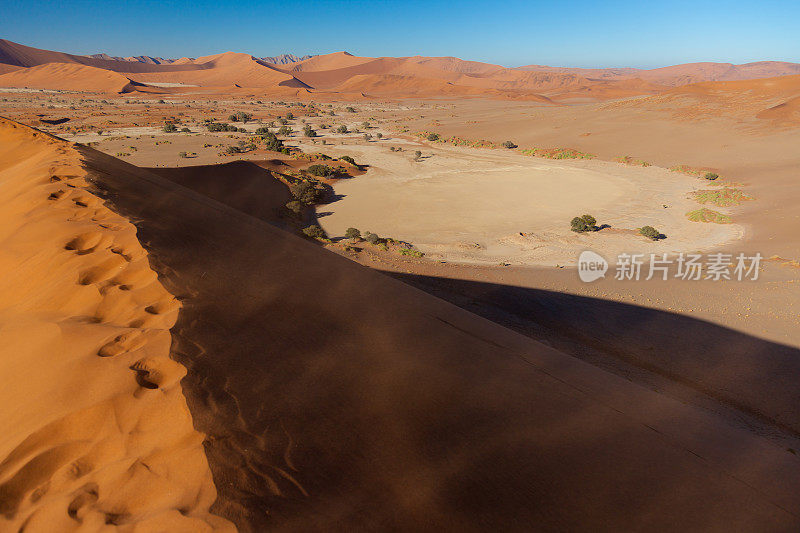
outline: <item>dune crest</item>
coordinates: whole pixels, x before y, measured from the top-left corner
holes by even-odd
[[[0,530],[30,532],[119,530],[154,531],[234,531],[233,524],[208,512],[217,497],[203,447],[203,435],[196,432],[179,383],[187,370],[169,357],[171,338],[169,329],[176,321],[180,304],[160,283],[137,239],[135,226],[103,205],[103,201],[89,191],[90,183],[78,152],[68,143],[0,117],[0,241],[0,400],[4,406],[0,415],[0,507]]]

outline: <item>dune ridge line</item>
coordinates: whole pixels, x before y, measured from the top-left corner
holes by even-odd
[[[0,530],[30,532],[119,530],[154,531],[235,531],[233,524],[209,511],[217,496],[203,446],[204,435],[195,430],[180,384],[186,368],[170,358],[171,328],[176,322],[181,303],[159,283],[131,222],[105,206],[103,200],[90,192],[91,183],[81,157],[71,143],[0,117],[0,334],[0,427],[7,428],[0,436]]]

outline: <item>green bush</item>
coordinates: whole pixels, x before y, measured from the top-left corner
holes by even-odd
[[[380,237],[376,234],[371,232],[366,232],[363,237],[367,242],[374,245],[379,243],[381,241]]]
[[[342,125],[337,128],[336,128],[335,132],[341,134],[345,134],[349,131],[346,125]]]
[[[439,136],[437,133],[431,133],[426,136],[428,141],[438,141],[440,137]]]
[[[278,135],[289,136],[292,134],[292,129],[289,127],[284,125],[279,128],[277,132]]]
[[[708,180],[712,180],[711,181],[715,180],[719,178],[719,175],[716,173],[711,172],[707,172],[703,177]]]
[[[303,131],[305,136],[310,138],[315,137],[317,136],[317,132],[312,129],[310,125],[305,125],[303,129]]]
[[[305,208],[305,206],[302,202],[295,200],[286,203],[287,210],[288,209],[297,215],[301,214]]]
[[[252,115],[241,111],[234,114],[231,114],[228,118],[229,121],[234,122],[240,122],[245,123],[252,119]]]
[[[585,214],[585,215],[578,217],[573,218],[571,222],[571,230],[575,232],[585,232],[596,231],[599,229],[596,225],[596,219],[591,215]]]
[[[164,124],[163,130],[164,132],[169,133],[177,132],[178,130],[177,126],[173,123],[167,123]]]
[[[226,123],[221,123],[211,122],[206,125],[209,132],[235,132],[239,130],[236,126],[232,126]]]
[[[510,140],[506,140],[502,145],[504,148],[511,149],[517,148],[517,145],[511,141]]]
[[[640,234],[655,241],[661,239],[661,233],[652,226],[645,226],[639,229]]]
[[[347,156],[342,156],[340,159],[349,163],[355,166],[357,166],[357,165],[353,157],[349,156],[345,155]]]
[[[579,217],[574,217],[571,222],[571,230],[575,232],[580,232],[580,233],[588,231],[587,225],[583,218]]]
[[[346,230],[345,234],[345,238],[350,239],[357,239],[361,237],[361,232],[356,228],[351,227]]]
[[[323,239],[327,237],[326,233],[324,231],[320,226],[316,225],[309,225],[301,231],[307,236],[311,238],[318,239]]]
[[[264,146],[266,150],[281,152],[285,150],[282,141],[278,139],[276,135],[270,132],[267,132],[261,136]]]
[[[256,135],[264,135],[270,133],[270,132],[269,128],[265,126],[261,126],[256,129],[255,132]]]
[[[309,166],[306,170],[311,174],[315,176],[322,177],[327,177],[333,174],[333,170],[329,166],[320,164],[315,164]]]
[[[307,181],[303,181],[293,185],[290,187],[290,191],[297,200],[306,204],[312,205],[318,202],[323,197],[323,191],[317,189],[315,185]]]

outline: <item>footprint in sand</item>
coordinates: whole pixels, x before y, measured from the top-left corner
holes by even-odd
[[[155,389],[168,390],[178,383],[187,373],[186,368],[182,365],[166,357],[150,357],[141,359],[129,367],[136,372],[136,379],[138,384],[142,387],[148,389]]]
[[[102,232],[96,231],[79,234],[65,245],[65,249],[73,251],[81,255],[93,252],[99,248],[106,248],[111,245],[113,241],[113,237]],[[105,246],[100,245],[105,244]]]
[[[97,502],[99,498],[99,486],[95,483],[88,483],[73,493],[73,498],[67,508],[67,512],[70,518],[82,522],[83,515],[82,511]]]
[[[111,357],[134,351],[140,348],[146,344],[146,340],[140,330],[134,330],[119,335],[112,340],[101,347],[97,354],[102,357]]]
[[[128,263],[123,257],[115,254],[99,264],[89,268],[80,273],[78,281],[79,285],[87,285],[99,283],[107,280],[117,275],[124,270]]]

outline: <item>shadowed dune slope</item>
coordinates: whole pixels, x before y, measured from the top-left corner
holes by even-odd
[[[285,211],[285,204],[292,199],[286,186],[272,176],[270,171],[250,161],[236,161],[231,163],[175,168],[153,168],[148,170],[176,183],[216,200],[226,203],[245,213],[267,221],[274,222],[280,220],[281,213]]]
[[[205,447],[220,496],[213,510],[233,520],[243,531],[461,530],[730,530],[791,530],[800,526],[799,458],[747,432],[727,426],[713,416],[653,393],[346,259],[166,179],[87,148],[81,148],[94,181],[114,208],[138,221],[138,230],[166,287],[181,298],[183,307],[173,330],[173,355],[190,369],[183,386],[197,427],[210,435]]]
[[[93,194],[79,155],[72,144],[0,118],[0,405],[0,531],[50,532],[59,531],[232,531],[233,525],[207,511],[217,496],[202,445],[203,436],[195,431],[179,384],[186,368],[169,358],[170,331],[181,305],[158,281],[138,240],[135,226],[111,210]]]

